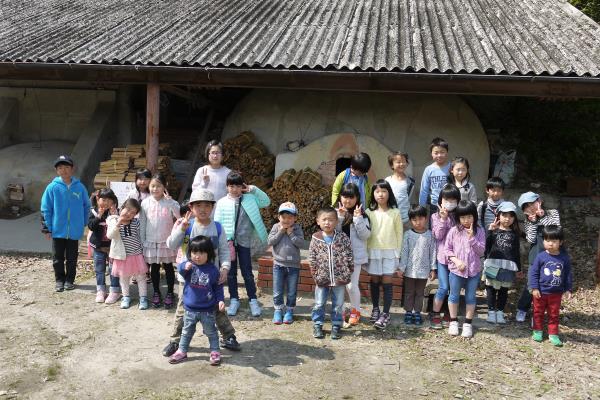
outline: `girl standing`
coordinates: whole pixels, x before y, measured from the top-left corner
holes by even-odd
[[[137,170],[135,177],[135,188],[130,191],[127,196],[128,200],[129,198],[136,199],[140,203],[148,197],[150,196],[149,187],[150,181],[152,177],[151,171],[145,168]]]
[[[468,200],[477,205],[477,195],[475,185],[470,181],[469,164],[468,159],[464,157],[455,157],[451,163],[449,171],[448,182],[454,184],[459,189],[461,196],[461,200]]]
[[[388,156],[388,163],[393,172],[393,174],[384,179],[389,182],[395,197],[402,219],[405,228],[407,228],[409,220],[408,213],[410,205],[410,201],[409,200],[413,192],[415,180],[411,177],[406,175],[406,170],[409,164],[409,158],[407,153],[395,152]]]
[[[140,221],[140,234],[144,250],[143,254],[147,263],[151,264],[151,275],[154,292],[151,305],[158,308],[161,304],[162,298],[160,290],[160,266],[163,265],[167,282],[167,292],[164,302],[165,308],[170,308],[173,303],[173,293],[175,277],[173,263],[176,258],[176,251],[168,248],[166,242],[176,219],[180,217],[179,205],[176,201],[169,197],[166,188],[166,179],[161,173],[157,173],[152,178],[149,186],[150,196],[141,202]]]
[[[380,179],[373,186],[371,191],[373,195],[366,213],[370,221],[372,233],[368,240],[369,260],[367,271],[370,275],[370,288],[373,308],[370,320],[377,329],[385,329],[391,320],[389,312],[392,301],[392,276],[398,267],[403,237],[403,229],[401,217],[391,187],[387,181]],[[384,307],[382,314],[379,309],[379,287],[382,283],[384,294]]]
[[[497,211],[498,215],[496,219],[490,226],[491,233],[487,236],[485,254],[484,269],[488,309],[487,323],[505,324],[504,311],[508,295],[508,289],[512,287],[516,276],[521,270],[519,237],[520,233],[518,222],[516,216],[516,206],[510,202],[502,202],[498,207]]]
[[[462,336],[466,338],[472,337],[472,320],[475,312],[476,300],[476,291],[479,281],[482,267],[481,260],[485,250],[485,230],[477,226],[477,211],[475,203],[468,200],[461,200],[456,209],[456,215],[459,223],[450,229],[446,238],[446,258],[448,262],[450,293],[448,303],[451,318],[447,333],[454,336],[458,335],[459,329],[457,317],[461,289],[465,289],[466,317],[462,327]]]
[[[440,312],[444,304],[449,288],[449,275],[445,244],[446,237],[451,228],[456,225],[456,218],[455,211],[461,196],[457,187],[452,184],[447,184],[442,189],[438,198],[438,211],[431,216],[431,228],[432,234],[437,244],[437,264],[434,276],[438,278],[438,288],[434,297],[433,310],[431,320],[431,329],[442,329],[442,322],[440,316]],[[445,312],[445,320],[449,321],[448,314]]]
[[[359,324],[361,314],[359,280],[361,269],[366,268],[368,263],[367,240],[371,234],[369,219],[363,210],[362,204],[360,202],[360,194],[358,186],[352,183],[348,183],[342,187],[338,201],[338,220],[337,231],[343,231],[349,237],[352,245],[354,268],[351,278],[351,282],[346,285],[346,289],[351,303],[351,309],[349,321],[350,326]]]
[[[224,155],[222,143],[216,140],[212,140],[207,145],[205,151],[205,157],[208,161],[208,164],[198,169],[194,178],[192,185],[192,191],[201,188],[210,190],[214,195],[216,201],[227,195],[227,187],[226,183],[227,177],[231,170],[222,164]]]
[[[108,235],[111,239],[110,256],[113,261],[112,276],[118,277],[123,295],[121,302],[121,308],[126,309],[130,307],[129,285],[132,277],[137,277],[139,296],[139,309],[144,310],[148,308],[147,290],[147,286],[143,279],[148,269],[143,256],[143,250],[140,235],[140,225],[139,221],[136,217],[140,210],[140,205],[138,201],[134,199],[127,199],[124,203],[118,216],[114,215],[110,216],[107,221],[108,227]]]

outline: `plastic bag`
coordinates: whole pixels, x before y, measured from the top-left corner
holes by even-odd
[[[511,184],[515,174],[515,170],[516,150],[510,150],[505,152],[501,152],[499,155],[495,165],[493,176],[497,176],[501,178],[505,183],[507,185]]]

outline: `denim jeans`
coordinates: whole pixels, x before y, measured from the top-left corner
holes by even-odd
[[[311,316],[312,320],[315,325],[323,325],[325,318],[325,307],[330,292],[331,294],[332,307],[331,316],[332,326],[342,326],[343,321],[342,318],[342,312],[344,301],[345,289],[345,285],[340,285],[331,287],[327,286],[323,287],[316,286],[315,291],[315,303],[313,307]]]
[[[216,326],[215,313],[214,312],[194,312],[185,310],[184,317],[184,324],[179,344],[179,348],[182,352],[187,353],[189,349],[190,342],[194,335],[196,330],[196,326],[197,322],[201,322],[204,335],[208,337],[209,343],[210,351],[219,351],[219,339]]]
[[[105,276],[107,265],[108,258],[108,254],[104,252],[94,249],[93,252],[93,256],[94,266],[96,278],[97,290],[106,291],[106,281]],[[110,274],[110,264],[109,267],[109,271],[111,292],[120,292],[120,282],[119,277],[115,277]]]
[[[243,277],[248,299],[256,299],[256,286],[252,269],[251,253],[250,248],[239,246],[235,246],[237,256],[236,260],[231,262],[231,266],[228,275],[227,281],[230,298],[239,299],[238,289],[237,272],[238,262]]]
[[[454,274],[455,273],[450,273],[449,275],[450,293],[448,302],[452,304],[458,304],[459,302],[461,289],[464,287],[465,289],[465,301],[467,305],[472,305],[476,304],[476,292],[480,279],[481,272],[475,276],[464,278]]]
[[[273,270],[273,300],[275,309],[283,309],[283,301],[284,289],[287,285],[286,308],[294,308],[296,304],[297,287],[298,283],[300,269],[292,267],[285,267],[277,265],[274,265]]]
[[[447,265],[442,264],[438,262],[437,266],[438,288],[435,294],[435,299],[439,301],[443,301],[448,294],[449,286],[449,271]]]
[[[76,240],[59,238],[52,238],[53,260],[53,266],[55,274],[55,278],[56,282],[65,282],[74,283],[76,275],[76,270],[78,254],[78,241]]]

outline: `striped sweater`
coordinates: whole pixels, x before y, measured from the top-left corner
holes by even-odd
[[[252,185],[249,186],[250,191],[243,194],[241,204],[244,210],[248,216],[261,242],[266,243],[268,234],[260,213],[259,209],[270,205],[270,199],[262,190]],[[214,220],[221,223],[227,236],[227,240],[233,240],[235,236],[235,228],[236,208],[234,204],[227,196],[217,201],[215,209]]]

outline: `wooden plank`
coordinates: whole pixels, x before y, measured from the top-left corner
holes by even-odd
[[[157,164],[159,151],[159,124],[160,102],[160,85],[156,83],[149,83],[147,86],[147,98],[146,121],[146,166],[150,171],[155,172]]]

